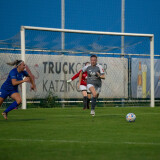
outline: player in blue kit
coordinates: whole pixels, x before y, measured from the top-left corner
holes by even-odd
[[[35,84],[33,80],[30,76],[25,70],[25,66],[26,68],[24,61],[20,60],[17,60],[11,63],[7,63],[7,64],[13,66],[17,66],[10,71],[8,76],[6,80],[2,85],[0,91],[0,106],[1,106],[5,99],[9,96],[14,100],[15,100],[2,114],[2,115],[7,121],[8,117],[7,116],[8,112],[9,112],[20,105],[22,101],[21,98],[21,96],[18,91],[18,85],[19,85],[25,82],[31,82],[31,89],[35,90],[36,88]]]
[[[101,78],[102,79],[105,79],[105,74],[102,66],[98,64],[97,63],[97,57],[96,55],[92,55],[90,58],[90,65],[88,65],[82,68],[82,72],[80,74],[79,79],[81,79],[82,75],[83,72],[87,72],[88,77],[87,78],[87,88],[91,91],[92,95],[91,110],[91,115],[93,116],[95,115],[95,111],[96,101],[98,97],[101,90],[102,82]]]

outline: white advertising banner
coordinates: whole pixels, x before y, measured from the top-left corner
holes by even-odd
[[[78,84],[79,78],[78,78],[70,83],[65,82],[76,74],[84,65],[84,63],[90,61],[90,57],[88,56],[54,55],[29,54],[26,54],[26,62],[27,66],[26,69],[35,81],[37,89],[36,92],[30,91],[30,86],[31,85],[27,84],[27,98],[45,98],[50,92],[59,98],[82,98],[82,95],[78,88]],[[128,62],[126,58],[101,57],[98,57],[98,63],[102,65],[105,72],[106,79],[102,81],[102,87],[100,95],[100,98],[119,98],[128,97]],[[6,56],[9,56],[9,54],[5,55],[1,54],[0,56],[2,63],[0,63],[1,72],[0,73],[0,86],[5,81],[9,72],[12,68],[6,64]]]

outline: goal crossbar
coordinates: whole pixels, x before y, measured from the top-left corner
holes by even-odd
[[[95,34],[108,35],[123,36],[131,36],[146,37],[152,37],[150,38],[154,37],[154,34],[144,34],[132,33],[128,33],[112,32],[107,32],[95,31],[79,30],[63,29],[52,28],[38,27],[27,26],[23,26],[22,25],[21,30],[25,29],[30,30],[36,30],[47,31],[62,32],[76,33],[89,34]]]

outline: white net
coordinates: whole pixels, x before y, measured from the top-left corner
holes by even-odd
[[[64,49],[62,49],[62,33],[60,32],[34,30],[25,30],[25,46],[26,62],[27,66],[26,70],[30,73],[36,84],[37,88],[36,92],[30,91],[29,83],[27,86],[27,101],[37,100],[41,100],[45,101],[51,95],[56,97],[56,101],[72,101],[70,100],[78,101],[82,99],[82,95],[77,86],[78,82],[78,78],[74,81],[68,84],[66,81],[74,75],[83,67],[85,62],[90,61],[89,56],[95,53],[98,57],[98,63],[102,65],[106,75],[106,79],[103,81],[102,90],[100,94],[99,101],[103,101],[103,105],[106,105],[111,102],[116,106],[121,104],[124,105],[131,105],[135,106],[144,105],[150,105],[150,41],[149,37],[142,37],[124,36],[124,55],[120,54],[122,50],[121,45],[121,40],[122,36],[117,36],[82,33],[65,33],[65,40]],[[1,60],[0,65],[1,70],[0,77],[1,77],[0,84],[1,85],[11,69],[10,67],[6,65],[6,62],[14,61],[16,59],[20,59],[20,36],[18,35],[9,40],[1,41],[1,49],[0,56]],[[157,91],[156,97],[159,96]],[[159,62],[157,59],[157,65]]]

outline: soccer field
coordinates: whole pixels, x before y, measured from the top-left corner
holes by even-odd
[[[45,109],[37,108],[39,109],[16,110],[12,111],[8,116],[9,120],[5,121],[1,115],[0,120],[0,160],[77,160],[136,160],[160,160],[160,107],[155,108],[143,107],[140,108],[136,107],[103,108],[99,107],[96,108],[96,113],[95,117],[90,116],[90,110],[83,111],[82,108],[76,107],[74,108],[55,108]],[[136,121],[131,123],[125,120],[125,115],[130,112],[136,113]]]

